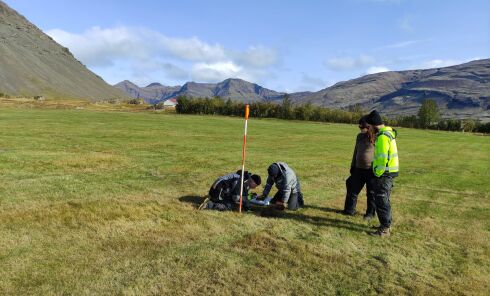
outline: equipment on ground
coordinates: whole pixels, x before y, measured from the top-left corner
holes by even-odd
[[[249,202],[250,204],[262,206],[269,206],[272,199],[272,197],[267,197],[263,199],[259,199],[256,197],[255,197],[249,200]]]

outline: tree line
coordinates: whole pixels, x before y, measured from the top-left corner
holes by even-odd
[[[293,104],[288,95],[285,95],[281,103],[263,102],[254,102],[250,103],[250,117],[261,118],[274,118],[290,120],[300,120],[324,122],[339,123],[357,124],[362,115],[369,113],[357,105],[345,110],[331,109],[313,105],[309,103],[298,105]],[[434,100],[427,100],[423,102],[418,114],[419,115],[403,116],[395,118],[383,118],[387,125],[414,128],[420,128],[453,131],[457,131],[490,133],[490,123],[485,124],[472,120],[440,119],[439,112],[437,105]],[[176,112],[183,114],[200,114],[234,116],[244,116],[245,103],[229,100],[224,100],[218,97],[212,98],[198,98],[183,96],[178,96],[177,101]]]

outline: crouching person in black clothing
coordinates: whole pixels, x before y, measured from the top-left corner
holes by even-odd
[[[203,209],[213,209],[221,211],[232,210],[237,209],[240,201],[240,191],[241,169],[240,171],[220,177],[214,182],[209,191],[209,200]],[[261,184],[261,180],[260,176],[245,171],[244,176],[242,202],[242,206],[244,210],[249,210],[249,205],[247,197],[249,189],[254,189]]]
[[[299,207],[303,207],[304,203],[303,196],[301,192],[300,182],[295,173],[285,162],[277,162],[272,164],[268,168],[268,174],[267,183],[265,186],[262,197],[267,197],[274,183],[275,183],[278,190],[271,202],[271,204],[282,210],[287,207],[290,210],[297,210]]]

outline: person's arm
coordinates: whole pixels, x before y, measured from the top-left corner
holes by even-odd
[[[377,139],[375,146],[374,156],[373,163],[373,172],[376,177],[380,177],[385,172],[388,161],[388,154],[391,140],[385,135],[380,135]]]
[[[351,176],[353,174],[353,170],[354,170],[356,166],[356,162],[357,148],[357,144],[356,142],[355,148],[354,150],[352,159],[350,168],[350,172]]]
[[[248,192],[250,188],[249,187],[250,182],[250,178],[245,178],[243,185],[243,193],[242,197],[244,200],[248,198]]]
[[[240,199],[240,188],[241,190],[240,183],[241,178],[240,176],[240,180],[237,180],[232,193],[232,197],[234,202],[239,203]],[[242,199],[243,199],[247,198],[248,194],[249,186],[249,181],[246,177],[243,183],[243,188]]]
[[[269,175],[267,179],[266,184],[263,191],[262,196],[264,198],[268,196],[271,190],[274,183],[274,182],[273,178]]]
[[[357,149],[358,143],[362,135],[361,133],[357,135],[354,149],[351,163],[350,170],[350,174],[352,175],[354,170],[356,166],[356,156],[358,152]]]

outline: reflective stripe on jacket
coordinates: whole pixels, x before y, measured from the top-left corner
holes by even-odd
[[[382,176],[384,174],[388,174],[397,175],[399,170],[399,163],[397,147],[396,140],[397,132],[390,127],[384,127],[379,130],[376,138],[374,155],[373,164],[373,171],[375,176],[378,177]]]

